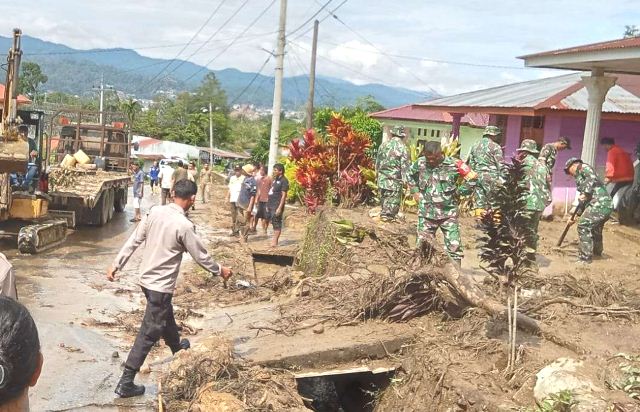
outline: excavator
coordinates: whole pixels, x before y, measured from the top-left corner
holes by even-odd
[[[67,221],[63,219],[54,219],[50,217],[48,206],[51,199],[47,194],[39,190],[32,192],[23,186],[12,185],[11,175],[26,175],[28,166],[37,167],[35,160],[38,156],[29,148],[28,135],[31,134],[35,141],[36,153],[42,154],[42,134],[43,112],[18,110],[18,89],[20,62],[22,57],[20,29],[14,29],[12,46],[7,56],[6,77],[0,124],[0,236],[17,237],[18,248],[21,253],[37,253],[62,243],[66,239]],[[33,178],[43,174],[43,170],[38,170]],[[20,231],[15,233],[16,226]]]

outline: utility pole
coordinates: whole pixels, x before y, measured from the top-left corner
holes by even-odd
[[[275,79],[272,120],[270,139],[270,144],[268,164],[268,169],[270,175],[272,173],[278,152],[281,106],[282,100],[283,73],[285,46],[286,12],[287,6],[287,0],[280,0],[280,13],[279,22],[278,41],[276,55]]]
[[[209,137],[210,149],[209,162],[211,167],[213,167],[213,127],[212,108],[212,104],[213,103],[209,102]]]
[[[104,84],[104,75],[102,74],[99,88],[94,87],[94,90],[98,90],[100,92],[99,95],[99,121],[100,125],[103,125],[103,121],[104,101],[104,93],[106,89],[113,89],[113,86],[107,85]]]
[[[307,104],[306,125],[307,129],[313,129],[314,105],[315,75],[316,65],[317,44],[318,36],[319,21],[315,19],[314,23],[313,42],[312,44],[311,61],[309,79],[309,95]]]

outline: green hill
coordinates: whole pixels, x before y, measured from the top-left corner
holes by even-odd
[[[183,91],[193,89],[208,71],[202,66],[182,60],[174,61],[162,75],[154,79],[159,72],[169,64],[170,60],[146,57],[133,50],[121,48],[81,50],[27,36],[22,37],[23,61],[32,61],[39,64],[49,79],[43,89],[81,95],[90,92],[99,82],[102,74],[105,82],[126,93],[141,98],[149,98],[159,90]],[[316,104],[340,106],[354,103],[358,97],[371,95],[386,107],[391,107],[426,100],[434,96],[428,93],[376,84],[357,85],[340,79],[318,76],[316,84]],[[245,72],[231,68],[214,71],[227,95],[230,103],[250,103],[260,106],[271,106],[273,97],[273,77]],[[308,77],[304,76],[285,77],[283,89],[283,105],[289,108],[301,107],[307,99]],[[11,39],[0,35],[0,53],[10,48]],[[250,82],[250,87],[242,93]]]

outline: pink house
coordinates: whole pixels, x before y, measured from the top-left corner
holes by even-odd
[[[583,82],[584,73],[574,73],[561,76],[513,84],[436,99],[419,105],[427,109],[442,110],[452,113],[490,113],[489,123],[501,127],[504,132],[503,144],[506,157],[511,157],[523,139],[533,139],[540,145],[554,141],[561,136],[570,138],[573,149],[559,153],[553,176],[553,208],[555,212],[564,212],[567,202],[571,203],[575,195],[575,182],[563,173],[564,162],[571,156],[581,157],[586,115],[589,104],[588,93]],[[619,74],[616,83],[609,90],[603,103],[599,137],[611,137],[635,158],[634,151],[640,140],[640,76]],[[597,170],[602,171],[606,160],[606,152],[602,147],[597,146],[595,165]]]

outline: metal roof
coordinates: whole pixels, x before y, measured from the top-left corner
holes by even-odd
[[[431,110],[418,105],[405,105],[395,108],[387,109],[382,111],[371,113],[370,116],[379,119],[392,119],[412,121],[446,123],[452,123],[453,117],[449,112],[441,110]],[[477,113],[470,113],[464,115],[461,119],[461,124],[471,126],[480,127],[484,127],[488,124],[489,116],[485,114]]]
[[[585,73],[572,73],[566,75],[512,84],[431,100],[420,104],[423,108],[453,111],[457,109],[466,113],[484,111],[497,114],[501,111],[515,110],[530,115],[539,110],[559,110],[586,111],[588,106],[588,93],[581,81]],[[620,83],[611,88],[607,95],[603,108],[603,113],[640,114],[640,97],[636,94],[639,89],[640,81],[640,76],[621,75]]]
[[[629,37],[631,38],[626,38],[607,41],[590,44],[543,52],[520,56],[517,58],[524,59],[533,57],[550,56],[555,56],[579,53],[618,49],[633,48],[640,47],[640,37]]]

